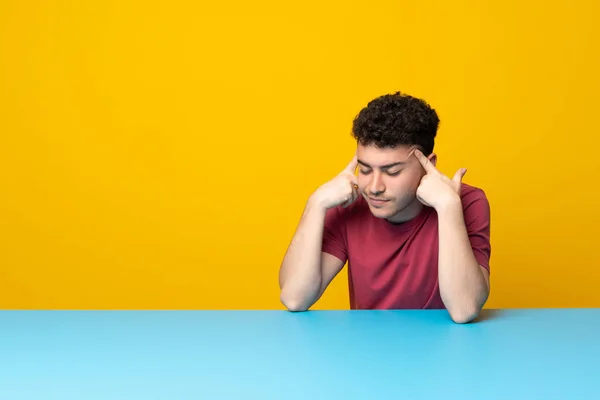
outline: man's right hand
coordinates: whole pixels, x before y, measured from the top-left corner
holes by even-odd
[[[355,155],[349,164],[334,178],[330,181],[324,184],[315,191],[311,197],[311,201],[327,209],[332,208],[342,203],[342,207],[346,207],[353,203],[359,196],[357,177],[355,173],[357,165],[357,156]]]

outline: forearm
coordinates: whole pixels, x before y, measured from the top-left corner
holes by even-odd
[[[438,211],[439,244],[438,267],[438,272],[440,292],[443,301],[453,320],[460,323],[468,322],[476,317],[487,299],[489,292],[486,280],[480,266],[473,253],[465,224],[460,197]]]
[[[315,201],[309,200],[304,211],[295,234],[286,252],[280,269],[279,280],[281,291],[281,300],[288,309],[295,311],[307,310],[317,299],[320,295],[322,279],[321,266],[322,240],[326,209],[318,205]]]

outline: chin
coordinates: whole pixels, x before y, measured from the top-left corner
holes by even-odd
[[[371,213],[377,218],[386,219],[391,217],[397,214],[398,213],[396,209],[390,209],[384,208],[386,209],[379,208],[375,208],[371,206],[370,207]]]

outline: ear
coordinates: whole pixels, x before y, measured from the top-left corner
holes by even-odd
[[[437,155],[435,153],[431,153],[428,157],[433,166],[437,167]]]

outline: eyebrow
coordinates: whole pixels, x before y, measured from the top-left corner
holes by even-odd
[[[380,169],[387,169],[391,168],[395,166],[402,165],[404,165],[408,162],[404,161],[401,161],[397,162],[381,166],[380,165]],[[366,167],[371,168],[372,168],[372,166],[360,160],[357,160],[358,163]]]

